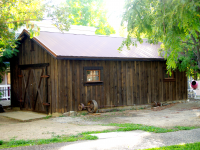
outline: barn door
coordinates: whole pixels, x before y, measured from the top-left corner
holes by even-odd
[[[20,105],[21,109],[30,110],[38,112],[48,113],[48,109],[50,105],[50,104],[48,101],[48,93],[47,78],[49,77],[47,74],[47,68],[48,64],[35,64],[33,65],[21,65],[20,67],[21,71],[21,75],[20,75],[22,79],[21,82]]]

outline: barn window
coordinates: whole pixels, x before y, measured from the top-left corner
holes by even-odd
[[[102,85],[103,83],[103,67],[84,67],[84,85]]]
[[[174,79],[174,72],[172,70],[171,76],[167,71],[166,69],[165,71],[165,79]]]
[[[167,71],[167,69],[164,69],[164,81],[172,82],[175,81],[175,75],[173,71],[172,70],[171,76]]]
[[[87,82],[93,82],[100,81],[100,70],[87,70]]]

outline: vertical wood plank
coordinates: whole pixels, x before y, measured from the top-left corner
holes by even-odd
[[[126,93],[127,97],[127,105],[131,105],[131,97],[132,99],[131,92],[132,94],[131,87],[131,62],[129,61],[127,62],[126,63],[126,91],[127,95]]]
[[[134,80],[133,78],[134,86],[134,104],[137,104],[137,89],[138,91],[137,86],[137,80],[138,82],[137,77],[137,68],[136,61],[134,61]]]
[[[151,75],[151,70],[152,70],[151,66],[151,62],[149,62],[147,63],[148,75],[148,85],[147,83],[148,87],[148,103],[151,103],[151,78],[152,80]]]
[[[130,80],[131,86],[131,105],[134,105],[134,93],[135,95],[134,88],[134,77],[135,71],[134,73],[135,69],[135,66],[133,61],[129,62],[131,63],[131,82]]]
[[[144,101],[145,99],[144,104],[147,104],[148,102],[148,72],[147,63],[149,62],[144,62]]]
[[[113,78],[113,103],[114,105],[118,105],[117,94],[117,89],[118,91],[117,84],[117,80],[118,80],[117,76],[118,78],[117,73],[117,61],[114,61],[113,64],[113,75],[114,73]]]
[[[139,104],[140,102],[140,77],[139,79],[140,66],[139,62],[136,62],[136,68],[137,66],[136,71],[136,77],[135,75],[136,79],[135,81],[137,82],[137,88],[136,86],[137,89],[137,93],[136,91],[137,95],[136,93],[136,100],[137,98],[136,104]]]
[[[117,100],[118,100],[117,104],[118,106],[122,105],[122,72],[121,65],[121,61],[118,61],[117,64],[117,70],[118,68],[117,73],[117,80],[118,78],[117,83]]]
[[[143,104],[144,96],[143,83],[143,79],[144,75],[143,72],[144,74],[143,69],[143,63],[145,62],[140,62],[139,72],[139,76],[140,86],[139,84],[140,89],[139,87],[140,93],[140,99],[139,104]]]
[[[72,63],[69,59],[67,62],[68,67],[67,65],[68,71],[67,70],[68,76],[68,109],[69,111],[73,110],[72,106],[73,108],[72,103]]]
[[[126,62],[123,62],[122,60],[122,105],[126,105]]]

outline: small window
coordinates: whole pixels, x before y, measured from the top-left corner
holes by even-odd
[[[168,73],[166,69],[164,69],[164,81],[167,82],[174,82],[175,80],[175,76],[173,70],[171,74],[171,75]]]
[[[165,79],[174,79],[174,72],[172,70],[171,76],[167,71],[166,69],[165,71]]]
[[[87,70],[87,82],[91,82],[100,81],[100,70]]]
[[[102,85],[103,83],[103,67],[84,67],[84,75],[83,73],[84,79],[84,85]]]

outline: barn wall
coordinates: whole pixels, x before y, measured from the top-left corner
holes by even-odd
[[[154,101],[163,101],[180,100],[187,99],[187,79],[185,73],[177,71],[175,74],[176,82],[163,82],[165,62],[152,62],[120,61],[96,61],[58,60],[58,65],[61,69],[59,77],[59,85],[65,86],[61,84],[66,83],[66,88],[60,87],[66,95],[66,97],[60,96],[63,97],[60,104],[63,102],[67,106],[67,110],[77,110],[79,102],[80,103],[88,104],[86,103],[90,100],[96,100],[99,106],[103,107],[107,105],[115,105],[120,106],[124,105],[145,104],[150,103]],[[103,85],[98,85],[84,86],[83,73],[83,67],[88,66],[103,66]],[[60,106],[59,111],[61,111],[63,105]],[[67,68],[65,67],[67,63]],[[67,98],[67,102],[65,101]]]
[[[48,79],[48,94],[45,94],[42,92],[41,93],[44,103],[46,98],[48,95],[48,102],[53,103],[52,100],[52,96],[57,95],[56,91],[54,91],[54,89],[55,81],[52,79],[55,79],[56,71],[54,67],[56,65],[54,65],[57,61],[46,51],[40,46],[39,45],[28,38],[25,37],[21,43],[18,48],[19,52],[16,56],[11,59],[11,87],[12,85],[11,92],[11,98],[12,96],[11,104],[13,107],[17,107],[21,106],[19,100],[23,100],[24,99],[23,95],[24,95],[25,88],[24,90],[25,85],[23,79],[18,75],[22,75],[22,71],[19,69],[19,65],[34,64],[44,63],[48,63],[50,64],[47,68],[47,75],[49,75],[52,77]],[[35,81],[32,74],[30,78],[29,88],[27,92],[30,99],[34,99],[36,94],[36,88],[30,87],[31,83],[35,84]],[[36,68],[35,73],[38,82],[41,75],[41,70],[37,69]],[[41,85],[40,87],[41,91],[46,91],[45,90],[45,79],[42,79]],[[28,76],[27,72],[24,72],[26,83],[27,81],[27,76]],[[51,107],[48,107],[51,109],[48,111],[52,112]]]
[[[18,65],[31,64],[46,63],[50,64],[46,73],[51,76],[48,80],[48,93],[47,95],[43,94],[43,97],[48,96],[48,100],[51,104],[49,112],[52,113],[57,112],[61,112],[61,113],[72,110],[77,110],[79,103],[87,104],[88,100],[96,100],[100,107],[104,107],[108,105],[113,105],[120,106],[124,105],[145,104],[155,101],[161,101],[180,100],[187,99],[187,80],[185,73],[177,71],[175,74],[176,82],[163,82],[165,62],[147,61],[106,61],[62,60],[58,60],[56,59],[40,46],[28,38],[26,38],[20,46],[18,56],[13,58],[11,62],[11,81],[12,86],[11,93],[13,106],[20,106],[18,101],[23,90],[22,87],[22,79],[17,76],[20,74],[20,69],[18,69]],[[83,67],[87,67],[90,66],[99,66],[103,67],[103,85],[96,85],[86,86],[84,85],[83,74],[84,74]],[[38,78],[41,74],[37,74]],[[34,88],[31,92],[34,93]]]

